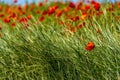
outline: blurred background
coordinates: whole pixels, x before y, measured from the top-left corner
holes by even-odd
[[[24,5],[27,1],[28,4],[33,3],[43,2],[46,1],[50,2],[51,1],[64,1],[62,2],[68,1],[75,2],[75,3],[79,1],[85,1],[83,2],[92,1],[94,0],[16,0],[18,2],[14,3],[18,5]],[[0,2],[3,2],[7,4],[13,4],[15,0],[5,0],[0,0]],[[113,3],[117,1],[120,1],[120,0],[95,0],[93,1],[103,2],[101,1],[108,2],[113,2]]]

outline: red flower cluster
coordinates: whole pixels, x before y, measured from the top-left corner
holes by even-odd
[[[98,11],[100,8],[100,3],[96,2],[93,1],[92,3],[95,10]]]
[[[24,22],[22,23],[27,23],[28,21],[28,19],[23,17],[24,18],[20,18],[19,21],[20,23]]]
[[[59,6],[51,6],[53,7],[49,7],[48,11],[48,15],[50,15],[54,13],[55,13],[55,12],[58,7]]]

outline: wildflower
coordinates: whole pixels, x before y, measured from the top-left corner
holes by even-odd
[[[71,16],[68,12],[66,15],[66,19],[67,17],[69,19]]]
[[[94,50],[95,44],[94,43],[90,41],[90,43],[89,41],[86,47],[86,50],[91,51],[93,48]]]
[[[87,13],[83,13],[81,17],[82,21],[83,20],[87,17]]]
[[[89,10],[90,8],[89,4],[88,6],[87,4],[85,7],[86,10]]]
[[[10,18],[17,19],[18,17],[16,13],[12,13],[9,17]]]
[[[76,17],[71,17],[70,20],[75,21],[79,20],[80,19],[79,16],[74,16]]]
[[[75,27],[78,29],[80,29],[84,26],[81,24]]]
[[[95,10],[98,11],[100,7],[100,3],[96,3],[93,5]]]
[[[23,11],[22,11],[18,14],[23,15],[27,13]]]
[[[96,2],[94,0],[90,2],[92,3],[90,4],[95,4]]]
[[[69,7],[74,8],[75,8],[75,4],[72,2],[70,2]]]
[[[19,11],[22,11],[22,7],[20,5],[18,8]]]
[[[12,27],[16,26],[16,23],[14,21],[11,25]]]
[[[77,8],[79,11],[83,3],[81,2],[79,2],[77,6]]]
[[[81,29],[84,25],[85,27],[85,22],[83,22],[83,23],[75,27],[78,29]]]
[[[90,5],[84,5],[86,6],[81,6],[81,10],[84,11],[86,11],[90,9]]]
[[[1,5],[0,7],[0,11],[2,11],[3,7]]]
[[[56,12],[58,13],[56,15],[58,19],[62,14],[63,12],[64,11],[60,10]]]
[[[4,17],[4,14],[0,14],[0,17]]]
[[[118,16],[116,16],[115,19],[117,21],[119,21],[120,17]]]
[[[95,14],[98,16],[99,16],[103,14],[103,13],[104,12],[100,11]]]
[[[65,7],[64,10],[64,12],[69,12],[70,11],[70,7]]]
[[[32,18],[31,14],[30,16],[29,14],[27,17],[28,20]]]
[[[22,22],[27,23],[28,21],[28,19],[23,17],[24,18],[20,18],[19,21],[21,24]]]
[[[49,12],[45,10],[44,10],[42,13],[42,15],[45,15]]]
[[[36,13],[39,14],[40,14],[40,10],[37,10]]]
[[[118,9],[120,9],[120,2],[118,2],[117,5]]]
[[[75,28],[70,28],[70,31],[74,33],[78,30],[74,27]]]
[[[79,20],[81,18],[78,16],[79,15],[75,16],[75,21]]]
[[[46,18],[43,16],[41,16],[39,19],[40,23],[41,22]]]
[[[85,26],[86,24],[87,23],[83,22],[82,25]]]
[[[55,14],[55,10],[59,7],[57,6],[51,6],[53,7],[49,7],[48,12],[49,15],[53,14],[54,12]]]
[[[32,12],[36,6],[35,4],[31,4],[30,7],[30,11]]]
[[[10,22],[10,18],[4,18],[4,20],[2,20],[6,23],[9,23]]]
[[[71,17],[70,20],[75,21],[75,18],[73,17]]]
[[[19,0],[14,0],[14,3],[17,3],[18,1]]]
[[[44,5],[43,4],[41,1],[39,4],[40,7]]]

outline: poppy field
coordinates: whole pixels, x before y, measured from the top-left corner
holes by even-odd
[[[3,4],[5,3],[0,3],[0,80],[120,80],[120,2],[111,3],[109,2],[105,3],[101,3],[94,1],[89,2],[86,4],[83,2],[79,2],[75,3],[67,1],[65,2],[60,1],[58,2],[51,2],[47,3],[47,0],[43,2],[28,4],[22,5],[24,6],[14,5],[18,2],[15,0],[14,1],[13,5]]]

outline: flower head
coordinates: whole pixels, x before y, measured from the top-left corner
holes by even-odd
[[[91,51],[93,48],[94,50],[95,44],[94,43],[90,41],[91,42],[88,42],[86,46],[86,50]]]
[[[18,1],[19,0],[14,0],[14,3],[17,3]]]

